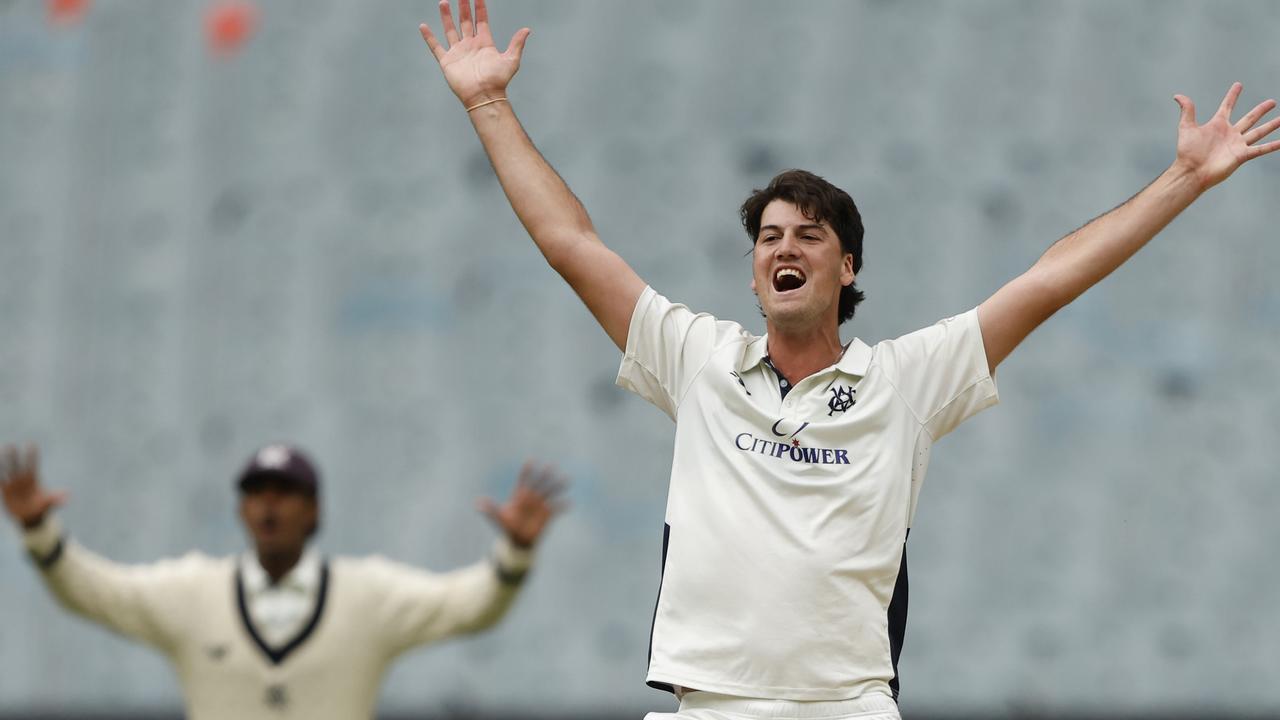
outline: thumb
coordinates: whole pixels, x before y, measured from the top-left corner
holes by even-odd
[[[505,53],[504,54],[518,62],[522,55],[527,39],[531,33],[530,28],[522,28],[515,33]]]
[[[67,491],[59,491],[45,495],[40,507],[40,514],[42,515],[64,504],[70,495]]]
[[[477,500],[477,510],[488,518],[497,525],[502,526],[499,508],[493,500],[487,497]]]
[[[1180,126],[1196,126],[1195,113],[1195,106],[1191,99],[1183,95],[1175,95],[1174,99],[1181,109]]]

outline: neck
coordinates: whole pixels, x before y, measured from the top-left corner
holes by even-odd
[[[839,338],[838,324],[829,324],[802,329],[786,329],[773,326],[769,322],[767,351],[773,364],[793,386],[813,374],[832,365],[840,359],[844,347]]]
[[[305,548],[300,547],[294,549],[284,550],[271,553],[265,553],[261,551],[256,552],[259,563],[270,578],[273,584],[278,582],[294,568],[300,560]]]

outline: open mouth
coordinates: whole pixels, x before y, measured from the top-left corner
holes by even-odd
[[[776,292],[786,292],[800,288],[806,283],[806,277],[800,270],[793,268],[782,268],[774,272],[773,285]]]

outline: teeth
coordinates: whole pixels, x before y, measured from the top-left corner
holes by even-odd
[[[797,270],[790,268],[785,268],[778,271],[775,276],[775,279],[779,279],[786,276],[794,277],[803,281],[805,276]]]

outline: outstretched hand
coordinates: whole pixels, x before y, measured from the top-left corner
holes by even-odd
[[[1254,126],[1278,104],[1271,98],[1262,102],[1233,124],[1230,118],[1243,87],[1238,81],[1232,85],[1215,114],[1203,125],[1196,124],[1194,103],[1187,97],[1179,94],[1173,97],[1182,110],[1178,128],[1177,157],[1174,163],[1198,177],[1202,189],[1207,189],[1226,179],[1245,162],[1280,149],[1280,140],[1259,143],[1280,126],[1280,118],[1273,119],[1260,126]]]
[[[64,492],[49,492],[40,486],[38,468],[38,450],[33,446],[28,446],[23,453],[13,446],[6,446],[0,462],[0,488],[6,510],[13,520],[25,529],[36,528],[51,509],[63,503],[68,495]]]
[[[465,107],[470,108],[487,101],[505,98],[507,86],[518,70],[525,43],[531,31],[527,28],[520,29],[513,36],[505,52],[499,52],[495,46],[489,25],[485,0],[476,0],[474,20],[472,16],[470,0],[458,0],[460,29],[455,26],[448,0],[441,0],[439,4],[442,23],[447,43],[441,43],[425,23],[420,25],[420,31],[429,48],[439,63],[449,86]]]
[[[518,546],[527,548],[533,546],[551,519],[564,510],[565,506],[562,496],[567,484],[566,479],[549,466],[537,467],[530,461],[523,465],[515,487],[505,504],[499,506],[491,498],[482,498],[478,503],[479,510],[491,519]]]

